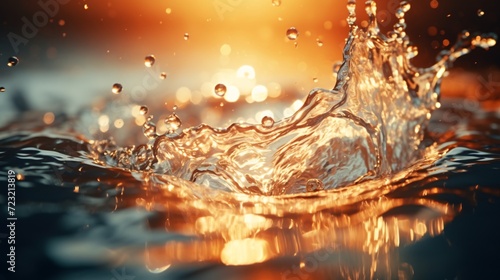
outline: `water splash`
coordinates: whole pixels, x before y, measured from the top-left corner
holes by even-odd
[[[146,243],[146,266],[151,272],[160,273],[182,263],[190,276],[203,261],[215,266],[195,271],[216,271],[219,263],[231,266],[223,271],[239,271],[238,279],[256,270],[248,279],[262,277],[263,270],[273,270],[268,278],[301,278],[306,271],[311,279],[335,278],[410,279],[414,271],[411,264],[399,263],[408,247],[419,239],[444,242],[436,250],[446,249],[453,254],[464,248],[471,248],[468,235],[461,247],[453,236],[462,229],[444,226],[468,207],[467,220],[486,208],[492,218],[491,205],[498,205],[499,191],[493,187],[499,160],[498,114],[491,118],[480,117],[481,124],[459,130],[453,137],[439,139],[444,144],[424,150],[423,135],[432,111],[439,106],[439,83],[445,72],[458,57],[477,47],[488,48],[496,42],[495,36],[463,33],[454,47],[442,53],[434,66],[422,69],[413,67],[409,61],[418,51],[410,45],[405,32],[404,15],[410,7],[404,2],[397,11],[398,22],[387,35],[381,35],[377,26],[375,1],[367,1],[365,7],[371,21],[365,29],[356,26],[355,1],[350,1],[350,33],[344,51],[344,61],[334,67],[338,80],[333,89],[314,89],[307,97],[302,108],[289,118],[277,121],[264,115],[261,124],[235,124],[223,129],[202,125],[180,131],[181,120],[176,113],[161,115],[157,124],[146,106],[136,106],[148,143],[120,148],[112,141],[85,141],[75,136],[53,135],[44,127],[29,127],[25,121],[10,125],[2,133],[0,144],[5,151],[0,158],[5,167],[23,168],[21,187],[35,190],[30,198],[23,200],[21,210],[39,214],[38,205],[52,205],[65,189],[74,197],[61,200],[50,211],[59,210],[75,229],[73,239],[88,248],[103,248],[115,255],[138,255],[136,244],[142,249]],[[98,258],[94,250],[69,250],[71,244],[66,241],[50,247],[57,263],[64,264],[80,258]],[[90,153],[102,164],[108,164],[107,168],[91,163],[86,156]],[[38,196],[36,190],[41,186],[52,195]],[[495,232],[490,226],[474,232]],[[477,254],[465,254],[474,259],[482,255],[478,248]],[[184,109],[182,105],[172,109],[180,114]],[[57,116],[50,122],[61,123],[63,118]],[[159,133],[163,124],[168,126],[165,134]],[[59,187],[52,188],[55,173]],[[138,275],[145,280],[157,275]],[[247,266],[269,260],[265,265]],[[427,256],[418,251],[419,261]],[[106,115],[106,126],[113,119]],[[478,173],[468,173],[471,169],[482,170]],[[311,264],[319,266],[316,274]],[[12,130],[20,134],[11,137]]]
[[[183,130],[180,134],[175,134],[180,122],[175,115],[175,128],[169,128],[166,135],[157,135],[151,116],[144,126],[144,132],[150,141],[153,157],[149,158],[151,171],[158,174],[166,174],[214,189],[252,194],[278,195],[302,192],[318,189],[332,189],[359,183],[366,180],[386,177],[408,166],[423,154],[422,141],[431,112],[439,106],[439,84],[446,71],[456,59],[476,47],[487,48],[496,44],[496,38],[494,34],[476,35],[465,31],[451,49],[442,52],[436,64],[428,68],[415,68],[409,61],[419,52],[412,46],[406,33],[405,15],[410,9],[410,4],[403,0],[396,12],[397,22],[387,35],[382,35],[377,25],[375,1],[365,1],[365,10],[370,19],[367,28],[361,28],[356,25],[356,1],[349,0],[347,6],[349,14],[347,18],[350,30],[343,52],[343,61],[337,72],[337,82],[333,89],[313,89],[307,97],[302,108],[289,118],[270,123],[267,119],[261,124],[233,124],[226,128],[215,128],[204,124]],[[316,180],[322,188],[310,187],[311,180]],[[116,158],[103,158],[105,162],[117,162]],[[289,37],[298,33],[290,29],[286,32]],[[133,167],[118,160],[120,166]]]

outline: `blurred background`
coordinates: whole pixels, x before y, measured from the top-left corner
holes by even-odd
[[[240,100],[261,108],[280,99],[292,104],[294,99],[301,99],[314,87],[332,88],[335,84],[334,65],[341,60],[342,48],[348,33],[345,1],[331,0],[306,1],[292,0],[193,0],[189,1],[171,0],[132,1],[114,0],[21,0],[0,2],[0,87],[6,88],[0,95],[0,125],[4,125],[24,111],[65,112],[71,115],[100,98],[112,98],[112,84],[119,83],[123,86],[122,96],[133,102],[171,111],[174,106],[199,106],[200,110],[231,103]],[[419,55],[413,60],[416,66],[430,66],[434,61],[437,54],[454,43],[460,31],[467,29],[473,32],[499,32],[498,1],[477,1],[427,0],[423,1],[411,1],[412,9],[407,15],[408,32],[413,43],[419,47]],[[494,47],[489,51],[477,50],[458,61],[455,69],[493,73],[500,60],[500,48]],[[389,30],[395,22],[394,12],[399,1],[378,1],[378,19],[383,30]],[[213,89],[219,82],[229,87],[225,98],[215,97]],[[358,23],[362,26],[367,24],[362,1],[358,1]],[[213,111],[201,112],[209,123],[222,124],[218,118],[209,119]],[[145,67],[144,58],[153,54],[156,60],[152,68]],[[296,39],[287,38],[287,30],[293,27],[299,32]],[[8,67],[7,62],[14,55],[21,61],[14,67]]]

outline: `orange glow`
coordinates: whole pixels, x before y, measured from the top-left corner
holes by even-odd
[[[93,1],[83,5],[84,13],[76,9],[71,16],[102,19],[88,22],[96,26],[94,34],[95,40],[116,38],[115,42],[105,46],[109,53],[123,61],[129,63],[153,53],[156,58],[156,65],[172,74],[172,81],[184,78],[187,73],[180,73],[189,70],[189,83],[174,82],[176,88],[186,86],[193,91],[200,88],[201,84],[210,79],[204,79],[205,75],[209,77],[222,70],[231,69],[239,72],[238,76],[256,80],[257,83],[265,85],[272,82],[283,84],[296,84],[302,88],[313,88],[315,83],[308,77],[316,76],[326,87],[335,82],[331,74],[333,61],[339,60],[347,28],[335,19],[345,17],[345,11],[339,8],[335,1],[319,0],[313,3],[284,1],[279,5],[273,5],[271,1],[208,1],[196,0],[187,5],[183,1],[154,2],[121,1],[112,0],[108,1]],[[286,32],[292,26],[296,28],[300,35],[294,40],[286,40]],[[307,63],[306,75],[297,72],[297,67],[304,69],[302,61]],[[73,23],[70,17],[64,19],[66,26]],[[245,90],[236,85],[239,89],[241,94],[245,96]],[[217,84],[225,81],[212,81]],[[307,6],[308,12],[303,12]]]
[[[439,5],[439,2],[437,0],[434,0],[430,1],[430,7],[433,9],[437,9]]]
[[[47,125],[49,125],[53,123],[55,119],[55,117],[54,113],[50,112],[48,112],[44,114],[43,118],[43,122]]]
[[[242,240],[234,240],[226,243],[221,253],[221,260],[224,264],[229,265],[246,265],[263,262],[269,258],[269,244],[265,240],[254,238],[247,238]]]

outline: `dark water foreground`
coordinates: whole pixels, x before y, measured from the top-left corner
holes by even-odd
[[[368,182],[356,189],[356,185],[346,190],[270,200],[249,197],[229,198],[178,191],[173,196],[170,188],[179,187],[174,179],[100,166],[89,160],[90,144],[73,134],[54,128],[41,128],[29,121],[3,128],[0,135],[0,177],[6,186],[9,169],[17,174],[15,193],[15,273],[7,271],[8,264],[3,260],[1,279],[105,279],[116,280],[149,279],[468,279],[495,279],[500,274],[498,266],[500,247],[500,118],[499,112],[467,111],[456,100],[443,102],[443,107],[435,113],[428,134],[428,142],[437,141],[433,149],[421,160],[404,172],[387,181]],[[2,260],[6,258],[8,233],[5,227],[1,230]],[[1,192],[2,220],[6,223],[7,194],[5,185]],[[289,207],[291,202],[297,210],[281,211],[281,207]]]

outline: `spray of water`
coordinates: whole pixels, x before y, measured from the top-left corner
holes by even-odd
[[[350,30],[343,52],[343,62],[337,73],[337,82],[333,89],[312,89],[301,108],[291,117],[277,121],[269,118],[261,124],[233,124],[223,129],[211,127],[205,124],[185,129],[179,134],[175,133],[181,122],[176,116],[167,118],[167,125],[173,128],[163,135],[158,135],[150,117],[144,125],[144,135],[150,139],[150,144],[136,148],[121,148],[101,154],[98,159],[109,164],[131,169],[148,170],[158,174],[166,174],[213,189],[251,194],[278,195],[343,187],[371,179],[386,177],[407,167],[422,155],[422,142],[424,131],[433,110],[439,106],[439,87],[441,79],[454,60],[476,47],[488,48],[496,44],[496,38],[494,34],[479,35],[464,31],[451,49],[442,52],[435,64],[428,68],[417,68],[411,65],[410,59],[417,55],[417,48],[412,46],[406,32],[405,14],[410,10],[410,4],[403,0],[396,12],[397,21],[392,30],[384,35],[377,26],[375,1],[365,1],[365,9],[370,21],[366,29],[356,26],[356,1],[349,0],[347,6],[349,14],[347,18]]]

